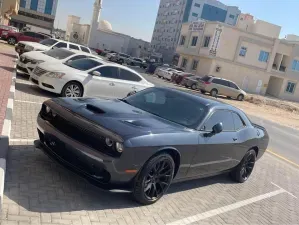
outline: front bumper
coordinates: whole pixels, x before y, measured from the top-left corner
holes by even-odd
[[[20,72],[24,73],[28,75],[30,75],[32,71],[33,71],[36,66],[36,64],[34,65],[30,63],[27,63],[25,64],[20,61],[20,59],[18,59],[16,69]]]
[[[99,187],[107,190],[116,189],[121,189],[130,190],[135,173],[129,173],[121,172],[119,165],[121,158],[116,158],[104,154],[78,142],[67,136],[56,129],[49,122],[45,120],[39,115],[37,119],[39,138],[39,148],[46,154],[56,161],[86,179],[90,182]]]
[[[15,51],[20,55],[21,55],[26,52],[30,52],[24,48],[19,46],[20,45],[16,45],[15,47]]]
[[[35,85],[44,90],[58,94],[60,94],[66,82],[60,79],[52,78],[42,75],[43,76],[38,76],[31,72],[29,80]]]

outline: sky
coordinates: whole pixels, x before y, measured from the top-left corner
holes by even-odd
[[[140,38],[147,41],[151,40],[153,30],[159,5],[160,0],[102,0],[102,4],[103,8],[101,14],[101,20],[108,20],[112,25],[113,31],[126,34],[136,38]],[[287,34],[294,34],[299,35],[299,27],[297,23],[299,20],[299,15],[298,11],[299,7],[299,0],[221,0],[222,3],[234,6],[238,6],[243,13],[249,13],[257,19],[264,20],[277,25],[282,26],[281,35],[281,39]],[[54,28],[66,29],[67,19],[67,15],[75,15],[81,17],[81,23],[90,23],[93,11],[93,6],[94,0],[59,0]]]

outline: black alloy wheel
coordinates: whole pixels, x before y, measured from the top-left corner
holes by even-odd
[[[135,200],[142,204],[147,205],[152,204],[159,200],[164,194],[167,190],[171,183],[173,178],[175,165],[172,157],[168,154],[161,154],[154,157],[147,162],[144,167],[138,175],[135,182],[133,194]]]
[[[16,42],[16,38],[12,37],[9,37],[7,40],[8,44],[13,45],[15,45],[17,41]]]
[[[192,84],[191,88],[192,90],[196,90],[196,84]]]
[[[255,164],[256,158],[256,152],[252,149],[247,152],[238,166],[231,172],[231,176],[233,179],[234,180],[241,183],[245,182],[250,176],[253,170]]]

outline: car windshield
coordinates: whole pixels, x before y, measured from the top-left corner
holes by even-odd
[[[124,99],[126,103],[150,113],[165,119],[176,123],[186,127],[194,129],[198,127],[199,123],[201,122],[204,117],[206,113],[207,107],[199,102],[194,103],[194,100],[184,93],[181,93],[170,90],[157,88],[150,88],[143,91],[139,92],[131,96]]]
[[[70,61],[72,62],[65,64],[68,66],[82,71],[86,71],[93,68],[98,66],[103,65],[103,64],[97,61],[90,59],[77,59],[79,60]]]
[[[70,51],[65,49],[61,49],[57,48],[58,49],[52,49],[48,51],[44,52],[44,54],[49,56],[53,58],[60,59],[64,59],[70,56],[76,54]]]
[[[46,39],[39,42],[39,43],[46,46],[51,46],[58,42],[57,40],[53,39]]]

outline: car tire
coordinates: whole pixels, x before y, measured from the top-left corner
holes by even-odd
[[[83,95],[83,89],[82,85],[79,82],[73,81],[66,83],[62,90],[61,95],[61,96],[66,97],[82,97]]]
[[[235,181],[241,183],[243,183],[248,179],[252,172],[255,164],[256,158],[256,154],[255,150],[251,149],[245,155],[239,164],[230,174],[231,178]]]
[[[191,88],[192,90],[196,90],[196,84],[192,84]]]
[[[244,100],[244,96],[245,95],[242,94],[238,95],[237,100],[239,101],[243,101]]]
[[[218,91],[217,89],[212,89],[210,92],[211,96],[216,97],[217,97]]]
[[[175,165],[173,159],[169,154],[165,153],[160,154],[155,156],[148,160],[140,171],[135,179],[133,191],[133,196],[136,201],[144,205],[152,204],[158,201],[162,197],[169,187],[172,181],[175,169]]]
[[[201,90],[199,91],[203,94],[207,93],[203,90]]]
[[[12,37],[10,37],[7,39],[7,43],[11,45],[15,45],[17,42],[16,38]]]

